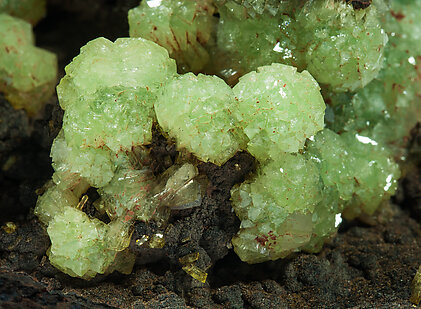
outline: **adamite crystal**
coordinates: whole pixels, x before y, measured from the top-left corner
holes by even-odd
[[[253,179],[233,188],[231,192],[234,210],[241,221],[239,233],[232,240],[235,251],[243,261],[250,263],[257,263],[269,260],[273,260],[283,257],[305,245],[310,241],[313,229],[312,218],[315,207],[322,199],[319,173],[315,164],[300,154],[293,154],[279,153],[278,159],[260,167]]]
[[[66,75],[61,81],[57,88],[60,104],[65,111],[63,122],[63,134],[55,142],[51,153],[56,170],[68,170],[79,174],[84,177],[95,187],[101,187],[107,184],[112,178],[117,165],[115,162],[117,153],[131,150],[133,147],[150,143],[152,138],[153,107],[158,89],[167,81],[176,74],[176,66],[174,60],[170,59],[166,50],[154,43],[140,38],[132,38],[118,39],[114,43],[104,38],[99,38],[90,42],[81,49],[81,53],[66,68]]]
[[[298,48],[304,50],[305,67],[319,83],[329,85],[336,91],[354,91],[367,85],[379,72],[383,64],[383,51],[388,39],[386,34],[381,25],[375,5],[370,5],[367,9],[354,10],[351,4],[344,1],[326,0],[309,0],[297,14],[297,34],[300,38]]]
[[[112,264],[118,252],[122,251],[119,237],[109,237],[114,231],[112,227],[114,223],[106,224],[97,219],[91,219],[83,212],[75,208],[66,206],[61,214],[55,216],[50,223],[47,230],[51,240],[51,247],[49,250],[49,256],[51,264],[72,276],[90,279],[96,275],[105,273]]]
[[[244,9],[241,5],[229,0],[226,4],[219,6],[220,20],[217,29],[217,47],[222,53],[222,57],[228,57],[229,70],[239,71],[243,74],[256,69],[260,66],[273,64],[273,62],[293,65],[297,62],[295,50],[296,42],[296,37],[293,32],[292,26],[293,20],[290,15],[281,13],[273,15],[268,12],[256,15],[252,18],[248,17]],[[220,60],[216,58],[216,63]]]
[[[163,90],[155,105],[157,120],[161,127],[171,138],[175,138],[179,149],[185,148],[196,156],[202,161],[208,161],[220,165],[224,163],[239,150],[243,141],[243,136],[236,127],[236,120],[232,115],[233,111],[238,108],[231,89],[223,80],[215,76],[195,75],[190,72],[170,82]]]
[[[392,1],[390,9],[381,22],[389,35],[389,43],[385,49],[385,61],[382,69],[376,78],[365,87],[353,95],[335,96],[328,95],[334,117],[327,121],[328,126],[337,132],[351,132],[358,131],[362,135],[367,136],[387,146],[393,150],[393,154],[398,158],[404,157],[405,153],[404,148],[409,137],[409,132],[419,120],[421,116],[420,83],[418,60],[421,55],[421,49],[419,45],[419,35],[421,27],[421,21],[413,16],[421,14],[421,4],[416,1]]]
[[[269,66],[260,67],[256,72],[251,72],[243,76],[233,90],[238,102],[238,108],[232,111],[239,121],[241,127],[249,139],[246,149],[259,160],[265,160],[269,158],[277,159],[280,152],[295,152],[303,148],[305,140],[323,128],[324,124],[324,115],[325,105],[318,84],[306,70],[299,74],[296,68],[280,64],[273,64]]]
[[[335,234],[340,216],[351,219],[363,214],[370,215],[395,192],[400,170],[392,158],[399,154],[409,130],[419,118],[419,75],[417,63],[421,50],[417,44],[421,27],[416,17],[420,14],[421,5],[405,1],[394,1],[390,8],[381,0],[373,1],[368,8],[355,10],[345,1],[322,0],[296,1],[246,0],[215,1],[220,17],[217,29],[217,46],[211,46],[211,12],[205,8],[209,1],[145,1],[131,12],[131,33],[149,38],[168,49],[170,55],[180,61],[178,70],[207,70],[229,64],[221,74],[226,77],[244,75],[232,89],[218,77],[190,73],[177,76],[175,64],[164,48],[142,38],[120,39],[113,43],[103,38],[88,43],[69,66],[58,88],[60,103],[65,111],[63,130],[53,144],[52,153],[54,170],[53,183],[39,200],[35,212],[48,227],[53,243],[50,254],[52,263],[70,275],[88,278],[120,268],[133,258],[127,250],[130,226],[136,219],[164,227],[171,210],[200,206],[204,186],[198,176],[199,170],[189,161],[194,154],[201,161],[223,164],[239,150],[246,150],[258,160],[257,171],[231,190],[233,207],[241,222],[240,230],[233,240],[234,249],[243,261],[254,263],[278,259],[300,250],[318,252],[325,240]],[[152,174],[147,144],[152,141],[152,127],[175,142],[180,153],[175,164],[159,175]],[[107,214],[111,222],[106,225],[81,213],[87,197],[82,195],[90,186],[96,187],[101,197],[93,204],[102,215]],[[206,281],[206,273],[195,264],[198,252],[179,260],[184,270],[198,280]],[[150,247],[162,247],[164,237],[147,236],[141,241]],[[202,69],[208,59],[208,49],[214,57],[224,56]],[[318,82],[323,84],[323,96],[329,107],[325,116],[325,107]],[[80,258],[79,265],[69,260]],[[61,243],[74,249],[71,253]]]
[[[326,187],[332,187],[338,191],[340,201],[337,201],[346,208],[344,214],[349,220],[363,213],[372,215],[382,201],[393,195],[397,187],[397,181],[400,176],[399,167],[394,161],[389,151],[375,141],[369,138],[356,133],[347,133],[339,135],[328,129],[324,129],[315,136],[313,141],[309,142],[306,149],[306,153],[307,157],[316,163],[320,171],[320,175]]]
[[[6,98],[15,109],[24,108],[31,116],[36,114],[43,106],[53,93],[57,75],[57,60],[55,55],[47,51],[34,46],[34,38],[30,24],[20,19],[12,17],[6,14],[0,14],[0,50],[3,50],[0,54],[0,92],[4,93]]]
[[[129,11],[128,18],[131,37],[141,37],[153,41],[167,49],[171,57],[175,59],[181,72],[199,72],[209,60],[209,55],[206,46],[211,43],[211,34],[214,23],[213,13],[215,9],[211,0],[183,0],[179,1],[167,0],[163,0],[158,3],[155,1],[142,1],[139,6]]]
[[[349,220],[363,213],[371,215],[382,201],[390,197],[395,191],[400,174],[398,166],[391,158],[388,152],[371,139],[358,135],[338,135],[325,128],[310,141],[303,153],[290,154],[280,153],[270,162],[260,166],[255,176],[242,184],[233,188],[231,192],[234,210],[241,221],[240,230],[233,239],[234,249],[243,261],[254,263],[281,258],[295,251],[304,250],[315,252],[320,249],[325,239],[336,232],[336,216],[342,212]]]
[[[41,19],[45,16],[46,12],[46,0],[0,0],[0,13],[5,13],[10,15],[16,17],[20,18],[34,25]]]

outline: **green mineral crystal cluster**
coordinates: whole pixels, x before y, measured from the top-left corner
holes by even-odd
[[[34,45],[34,37],[31,24],[26,21],[7,14],[9,13],[35,23],[43,14],[38,14],[36,10],[32,10],[30,7],[39,8],[42,4],[32,1],[0,1],[0,90],[15,109],[24,108],[31,117],[36,114],[53,94],[57,76],[57,59],[54,54],[45,50],[39,48]]]
[[[0,13],[4,13],[25,20],[33,25],[37,24],[39,20],[43,18],[46,14],[46,0],[0,0]]]
[[[233,187],[231,193],[233,209],[241,221],[240,229],[232,241],[235,251],[244,262],[255,263],[282,258],[301,250],[317,253],[328,238],[334,235],[342,216],[349,219],[372,214],[394,194],[401,173],[399,164],[405,161],[405,145],[411,128],[420,118],[420,84],[417,62],[420,58],[421,5],[416,2],[375,0],[365,9],[355,9],[348,1],[328,0],[290,1],[205,0],[191,1],[150,0],[129,11],[130,37],[113,42],[100,38],[89,42],[66,68],[66,74],[57,88],[60,105],[65,111],[62,130],[54,142],[51,153],[55,171],[52,181],[39,199],[35,212],[47,227],[53,245],[48,253],[52,264],[70,275],[89,279],[96,275],[117,270],[129,273],[135,257],[127,250],[133,221],[153,222],[164,230],[172,209],[199,206],[204,188],[196,164],[201,161],[222,165],[240,151],[247,151],[256,159],[257,169],[244,182]],[[160,175],[152,172],[150,150],[158,133],[177,146],[178,156],[173,165]],[[82,210],[88,199],[87,190],[95,187],[100,196],[93,204],[99,214],[108,218],[107,223],[86,215]],[[182,265],[202,281],[206,280],[206,272],[193,268],[194,257]]]

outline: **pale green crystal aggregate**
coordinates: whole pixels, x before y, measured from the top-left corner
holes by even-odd
[[[382,28],[374,4],[365,9],[354,10],[351,4],[344,1],[326,0],[309,0],[296,16],[297,24],[297,34],[300,38],[298,48],[304,51],[305,67],[319,83],[329,85],[336,91],[354,91],[367,85],[379,72],[383,63],[383,51],[388,39],[385,32]]]
[[[391,12],[382,0],[374,1],[367,9],[353,10],[351,5],[341,1],[321,0],[310,1],[296,11],[286,2],[235,0],[216,2],[221,17],[218,27],[218,47],[231,61],[230,71],[243,74],[258,67],[258,71],[245,74],[233,90],[217,77],[189,74],[177,76],[174,64],[163,49],[144,39],[119,39],[114,44],[102,38],[89,43],[66,69],[67,74],[58,88],[60,103],[65,110],[64,129],[53,145],[54,185],[39,199],[36,211],[55,239],[50,254],[52,263],[70,275],[87,278],[119,268],[127,256],[128,226],[136,219],[144,221],[169,219],[168,206],[176,209],[201,205],[201,184],[195,181],[199,170],[189,163],[172,166],[158,180],[148,167],[147,159],[136,165],[130,159],[136,148],[151,141],[151,130],[155,117],[163,133],[175,141],[180,151],[193,154],[201,161],[223,164],[239,150],[248,150],[258,161],[257,172],[231,190],[233,207],[241,222],[240,230],[232,241],[234,249],[243,261],[255,263],[282,258],[301,250],[318,253],[325,240],[335,234],[341,214],[349,220],[363,214],[370,215],[395,192],[401,172],[392,157],[398,139],[405,136],[419,117],[418,91],[418,38],[421,33],[417,18],[421,5],[405,1],[394,1]],[[132,11],[131,30],[167,48],[171,56],[180,60],[179,71],[202,67],[209,60],[205,49],[192,55],[191,45],[183,41],[182,48],[174,49],[169,42],[164,43],[172,30],[177,43],[183,33],[187,38],[198,37],[198,29],[205,29],[210,38],[208,13],[188,1],[163,2],[156,7],[144,0],[141,6]],[[96,206],[107,213],[112,222],[107,226],[87,217],[75,207],[81,195],[82,188],[71,189],[65,180],[69,175],[96,187],[101,196]],[[325,85],[324,96],[329,107],[325,118],[330,129],[323,129],[324,104],[317,81]],[[71,256],[84,260],[81,266],[69,261],[70,253],[59,242],[74,249]],[[186,4],[183,22],[178,15],[182,3]],[[77,227],[78,231],[62,232],[65,226]],[[297,72],[296,68],[283,64],[292,64],[308,71]],[[160,21],[165,29],[152,29]],[[191,16],[199,11],[196,22]],[[136,29],[133,23],[146,26]],[[83,239],[78,245],[74,238]],[[206,45],[199,39],[201,49]]]
[[[225,52],[225,56],[231,59],[232,67],[243,74],[249,71],[255,70],[258,66],[267,65],[276,62],[296,66],[300,70],[307,69],[319,83],[329,85],[336,91],[353,91],[363,87],[377,75],[382,66],[384,46],[387,42],[387,35],[381,26],[375,3],[366,9],[354,10],[351,4],[344,1],[324,0],[310,0],[303,5],[298,1],[280,2],[279,10],[270,9],[270,4],[265,10],[266,1],[243,1],[248,10],[234,1],[220,1],[218,7],[221,17],[217,32],[217,43],[220,50]],[[384,6],[383,2],[378,1],[381,10]]]
[[[0,13],[5,13],[10,15],[16,17],[20,18],[34,25],[41,19],[45,16],[46,12],[46,0],[0,0]]]
[[[221,79],[215,76],[196,75],[188,73],[169,83],[163,90],[155,105],[156,116],[161,127],[171,138],[175,138],[179,149],[185,148],[196,156],[202,161],[208,161],[220,165],[224,163],[238,151],[243,143],[243,137],[236,127],[237,120],[232,116],[233,111],[238,108],[238,104],[235,100],[231,88]]]
[[[52,53],[34,46],[34,37],[32,31],[31,25],[23,20],[4,14],[0,14],[0,50],[3,50],[0,54],[0,92],[4,93],[6,98],[11,104],[16,109],[24,108],[30,116],[35,115],[44,105],[53,93],[57,75],[57,57]]]
[[[392,158],[389,151],[370,138],[361,135],[357,133],[347,133],[339,135],[328,129],[324,129],[315,136],[314,141],[310,141],[306,149],[308,157],[314,161],[319,166],[321,178],[326,186],[335,188],[338,192],[341,203],[346,208],[350,209],[345,212],[349,213],[348,218],[357,216],[362,213],[372,215],[382,201],[388,199],[396,190],[400,172],[399,167]]]
[[[234,249],[241,259],[249,263],[255,263],[282,258],[295,251],[310,241],[312,233],[312,214],[316,206],[322,199],[319,173],[315,164],[300,154],[280,154],[278,159],[263,166],[257,171],[257,176],[253,179],[233,188],[231,192],[234,210],[241,221],[240,230],[233,240]]]
[[[385,61],[384,66],[377,77],[364,88],[358,91],[355,95],[337,96],[330,96],[330,102],[334,117],[327,121],[328,126],[337,132],[349,132],[358,131],[362,135],[368,136],[390,148],[395,156],[400,159],[404,158],[405,154],[404,148],[409,138],[409,133],[421,116],[420,83],[418,62],[421,55],[421,49],[419,45],[419,40],[421,25],[420,19],[415,17],[421,13],[421,6],[419,2],[393,1],[383,20],[384,29],[388,32],[390,41],[385,50]]]
[[[305,140],[323,128],[324,124],[324,115],[325,105],[318,84],[306,70],[299,74],[294,67],[279,64],[273,64],[269,66],[260,67],[257,71],[249,73],[240,78],[239,83],[232,89],[238,101],[238,108],[232,111],[237,118],[240,126],[244,131],[248,138],[247,150],[260,161],[270,158],[276,159],[280,152],[295,152],[303,148]]]
[[[112,222],[108,225],[97,219],[91,219],[83,212],[70,206],[65,206],[62,214],[56,215],[49,224],[47,231],[51,240],[51,247],[49,250],[49,256],[51,264],[72,276],[87,279],[93,278],[96,274],[104,274],[113,262],[117,254],[121,248],[120,239],[115,237],[108,237],[112,231]]]
[[[219,12],[221,16],[217,32],[217,45],[219,50],[223,53],[222,57],[227,57],[230,59],[228,63],[230,68],[243,74],[256,69],[261,66],[272,64],[274,62],[290,65],[295,65],[297,62],[295,50],[296,44],[296,37],[292,27],[293,19],[288,15],[281,12],[275,15],[266,12],[261,15],[257,15],[253,18],[249,18],[241,5],[230,1],[224,5],[219,7]]]
[[[204,67],[209,60],[209,55],[205,45],[211,44],[212,40],[211,34],[214,26],[214,17],[212,16],[215,9],[211,0],[184,0],[178,1],[168,0],[164,0],[157,3],[154,1],[142,1],[139,6],[129,11],[128,18],[131,37],[141,37],[152,41],[166,48],[172,58],[176,59],[180,72],[184,73],[189,71],[198,72]]]

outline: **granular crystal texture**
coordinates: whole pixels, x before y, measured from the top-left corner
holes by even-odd
[[[383,64],[383,51],[387,41],[387,35],[382,28],[374,3],[365,9],[354,10],[351,4],[344,1],[324,0],[309,0],[297,14],[297,34],[300,38],[298,48],[305,53],[305,67],[319,83],[330,85],[334,91],[354,91],[365,86],[377,75]]]
[[[331,106],[335,116],[326,124],[336,132],[349,131],[347,132],[358,131],[363,135],[368,136],[381,143],[388,146],[393,152],[396,158],[403,159],[405,154],[404,148],[409,138],[409,132],[421,118],[420,77],[418,62],[421,55],[418,38],[421,25],[420,19],[414,16],[421,16],[421,6],[420,2],[393,1],[389,10],[385,16],[383,23],[385,29],[389,35],[389,43],[385,49],[385,61],[383,69],[379,72],[378,76],[364,88],[360,90],[352,97],[346,98],[331,97]]]
[[[51,247],[48,254],[51,264],[68,274],[74,277],[80,277],[85,279],[89,279],[93,277],[98,273],[103,274],[112,263],[117,253],[115,249],[118,245],[113,243],[117,240],[107,237],[111,226],[97,219],[91,219],[83,212],[77,209],[66,206],[62,214],[56,215],[49,224],[47,231],[51,240]]]
[[[5,13],[18,18],[25,20],[33,25],[34,25],[41,19],[45,16],[46,12],[46,0],[0,0],[0,13]]]
[[[82,97],[77,107],[67,109],[63,120],[64,131],[74,145],[83,145],[83,147],[101,148],[105,146],[116,153],[123,150],[130,150],[133,146],[148,144],[152,139],[152,126],[154,118],[153,107],[153,103],[156,97],[151,92],[144,88],[128,88],[121,86],[117,86],[97,90],[93,99]]]
[[[119,39],[114,43],[104,38],[99,38],[90,42],[81,49],[81,54],[74,59],[66,68],[66,75],[61,81],[57,89],[60,103],[65,111],[63,123],[63,133],[53,147],[52,155],[55,169],[64,169],[79,174],[84,177],[95,187],[101,187],[107,184],[111,179],[116,166],[113,162],[119,152],[130,151],[133,147],[150,143],[152,136],[151,130],[154,118],[153,109],[157,91],[163,84],[176,75],[176,69],[174,60],[170,59],[166,50],[154,43],[140,38],[131,38]]]
[[[112,160],[112,155],[110,150],[106,148],[100,149],[90,148],[84,148],[76,146],[69,146],[64,137],[63,131],[61,131],[57,138],[54,140],[51,151],[51,155],[53,163],[53,167],[56,172],[60,172],[75,173],[86,179],[93,187],[101,187],[107,184],[113,177],[115,169],[115,165]]]
[[[294,67],[278,64],[274,64],[270,66],[260,67],[257,71],[246,74],[233,89],[234,93],[239,104],[239,108],[233,111],[249,140],[247,150],[260,161],[270,158],[276,159],[280,152],[296,152],[304,146],[305,139],[310,137],[323,128],[325,105],[317,83],[306,70],[299,74]]]
[[[79,198],[72,191],[61,186],[57,185],[53,185],[41,196],[40,196],[37,202],[37,205],[34,211],[35,215],[37,215],[40,221],[46,225],[48,225],[51,219],[63,211],[65,207],[73,207],[78,204]]]
[[[211,41],[211,35],[214,25],[214,18],[213,16],[214,8],[211,0],[184,0],[178,1],[168,0],[158,1],[142,1],[139,6],[129,11],[128,17],[131,37],[141,37],[152,41],[166,48],[172,58],[176,60],[180,72],[199,72],[209,60],[209,55],[206,47]]]
[[[237,71],[243,74],[256,69],[260,66],[269,65],[275,62],[291,65],[296,65],[297,61],[295,52],[296,40],[292,25],[294,21],[292,17],[282,11],[273,15],[266,11],[251,18],[246,13],[243,6],[233,1],[228,1],[227,3],[219,7],[220,19],[217,30],[217,45],[223,56],[229,58],[229,70]],[[221,59],[215,59],[216,63]]]
[[[279,153],[277,161],[272,161],[258,170],[255,178],[233,188],[231,192],[234,210],[241,221],[240,231],[232,240],[235,251],[244,262],[255,263],[278,259],[298,250],[310,241],[312,234],[313,226],[312,217],[316,206],[322,199],[321,191],[322,187],[317,166],[311,161],[298,154],[285,154]]]
[[[109,88],[119,87],[130,88],[134,91],[140,88],[156,93],[157,89],[161,87],[163,83],[176,74],[176,66],[174,60],[170,59],[166,50],[153,42],[145,40],[141,38],[123,38],[117,39],[114,43],[104,38],[98,38],[89,42],[82,48],[79,55],[65,68],[67,74],[61,81],[57,88],[57,91],[61,107],[65,110],[69,107],[74,105],[74,108],[82,104],[80,100],[95,100],[99,89],[103,91]]]
[[[389,152],[373,140],[368,137],[360,135],[357,133],[347,133],[339,135],[325,128],[315,136],[314,141],[310,141],[307,150],[308,157],[316,163],[320,170],[320,174],[325,186],[331,187],[338,191],[339,197],[345,208],[344,215],[348,218],[352,218],[364,213],[371,216],[381,203],[395,193],[400,173],[398,165],[395,163]]]
[[[218,4],[223,4],[226,2],[233,2],[244,7],[247,11],[247,14],[253,17],[256,17],[256,15],[261,15],[266,12],[270,13],[271,15],[275,15],[281,13],[289,12],[292,7],[288,0],[214,0]],[[297,0],[295,6],[297,6],[301,3]]]
[[[12,17],[6,14],[0,14],[0,50],[3,50],[0,54],[0,92],[4,93],[6,98],[14,108],[18,109],[23,108],[32,116],[36,114],[43,106],[53,93],[57,74],[57,60],[54,54],[34,46],[34,38],[30,24],[20,19]]]
[[[176,140],[178,149],[185,149],[192,153],[202,161],[223,164],[239,150],[243,141],[241,133],[236,127],[236,119],[232,116],[232,112],[237,106],[231,88],[221,79],[215,76],[207,76],[200,74],[196,77],[193,73],[188,73],[169,83],[163,90],[155,105],[155,110],[158,122],[162,129],[172,138]]]

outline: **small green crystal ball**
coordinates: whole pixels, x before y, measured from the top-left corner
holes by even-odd
[[[277,158],[280,152],[295,152],[303,148],[305,140],[323,128],[325,105],[321,95],[319,85],[306,70],[299,74],[295,67],[279,64],[273,64],[269,66],[260,67],[257,71],[244,75],[233,89],[239,108],[233,111],[248,138],[247,150],[259,160],[265,160],[269,158]]]
[[[163,90],[155,105],[156,116],[161,127],[170,137],[175,139],[179,149],[186,149],[204,162],[208,161],[219,165],[223,164],[239,150],[244,142],[243,136],[236,127],[237,122],[232,113],[238,106],[231,89],[223,80],[215,76],[208,76],[200,74],[196,77],[193,73],[188,73],[170,82]]]
[[[114,43],[104,38],[99,38],[90,42],[81,49],[81,54],[75,58],[73,62],[66,67],[66,75],[62,80],[57,88],[60,104],[66,110],[63,127],[67,142],[70,146],[99,148],[106,146],[114,152],[129,149],[133,146],[146,144],[150,142],[152,137],[151,131],[153,118],[153,105],[155,101],[157,89],[170,78],[176,74],[175,62],[169,58],[166,50],[154,43],[140,38],[129,38],[119,39]]]
[[[354,10],[352,6],[344,1],[326,0],[311,0],[306,3],[303,8],[297,15],[297,35],[299,35],[299,49],[304,50],[304,56],[307,70],[322,84],[328,84],[336,91],[354,91],[365,86],[377,75],[383,64],[383,50],[388,38],[380,23],[375,4],[366,9]]]
[[[35,115],[44,105],[53,93],[57,75],[57,57],[52,53],[34,46],[34,38],[31,25],[25,21],[5,14],[0,14],[0,92],[4,93],[6,98],[15,109],[24,108],[30,116]]]

